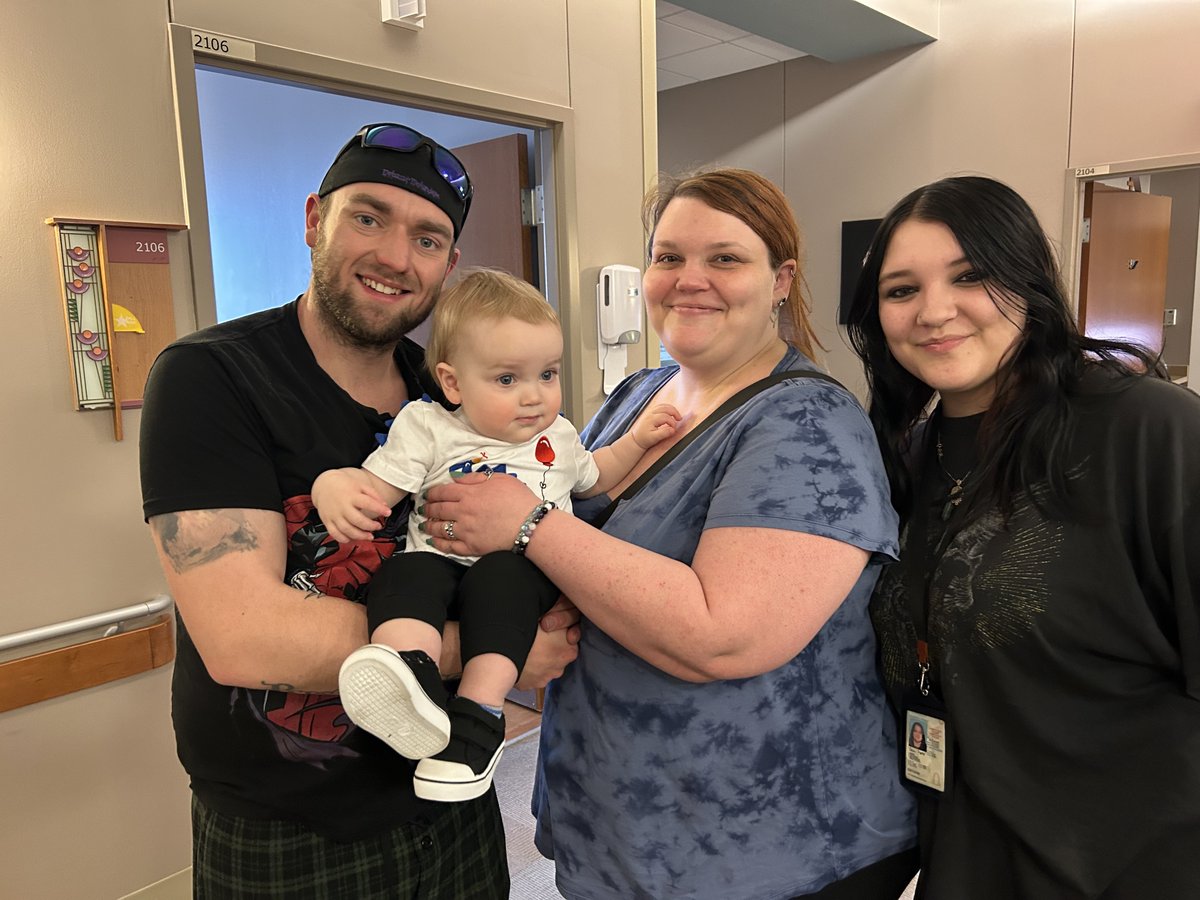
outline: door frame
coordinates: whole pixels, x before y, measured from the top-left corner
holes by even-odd
[[[572,287],[579,284],[575,179],[575,129],[572,108],[450,83],[228,35],[232,45],[251,49],[240,58],[194,51],[192,26],[171,22],[168,33],[185,217],[191,261],[191,276],[196,327],[202,327],[216,323],[216,302],[195,73],[197,64],[268,77],[357,97],[533,129],[535,136],[531,153],[544,190],[545,222],[539,228],[539,272],[546,295],[556,298],[564,332],[566,380],[563,409],[571,419],[583,413],[583,378],[581,354],[583,327],[579,310],[588,306],[574,301]]]
[[[1068,168],[1064,174],[1063,237],[1060,249],[1060,262],[1073,312],[1078,319],[1083,208],[1084,204],[1084,188],[1087,182],[1110,179],[1139,174],[1151,174],[1186,169],[1200,168],[1200,152],[1170,156],[1118,161]],[[1200,392],[1200,294],[1200,253],[1198,253],[1188,368],[1189,386],[1193,391]]]

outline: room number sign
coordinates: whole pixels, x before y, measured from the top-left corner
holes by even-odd
[[[255,60],[255,46],[253,42],[232,38],[222,35],[196,30],[191,30],[193,53],[204,54],[251,61]]]

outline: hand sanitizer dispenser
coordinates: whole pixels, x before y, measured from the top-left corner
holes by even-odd
[[[640,341],[642,330],[641,272],[636,267],[614,264],[601,268],[597,286],[598,346],[599,367],[604,371],[603,388],[606,395],[610,394],[624,376],[627,363],[626,346]]]

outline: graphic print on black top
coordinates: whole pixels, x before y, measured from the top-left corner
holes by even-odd
[[[398,504],[373,540],[356,541],[340,544],[329,536],[311,500],[311,494],[286,499],[283,510],[288,538],[288,554],[285,581],[294,585],[299,573],[304,573],[319,593],[364,603],[368,583],[383,561],[395,551],[402,535],[410,508],[408,499]]]
[[[408,504],[399,504],[375,538],[341,544],[330,538],[312,503],[310,494],[285,500],[284,513],[288,539],[286,580],[294,586],[310,585],[322,594],[364,603],[367,585],[383,561],[396,550],[399,540],[398,531],[407,519]],[[233,688],[231,705],[245,704],[247,710],[268,729],[280,755],[290,760],[321,767],[330,759],[359,756],[358,752],[339,743],[355,726],[346,715],[337,694],[314,694]]]
[[[994,509],[967,523],[950,542],[932,579],[929,640],[933,658],[932,677],[937,684],[942,667],[953,664],[953,648],[965,644],[980,650],[996,649],[1016,643],[1034,629],[1037,618],[1046,611],[1050,598],[1046,576],[1059,557],[1063,539],[1063,526],[1028,514],[1033,507],[1026,499],[1016,503],[1007,534],[1000,512]],[[905,604],[903,566],[887,568],[879,581],[873,613],[879,633],[885,681],[892,686],[908,685],[913,679],[913,650],[918,638]],[[931,554],[942,535],[932,531],[928,537]],[[909,535],[906,526],[900,543],[906,547]]]

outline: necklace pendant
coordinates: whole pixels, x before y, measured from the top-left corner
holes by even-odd
[[[961,483],[957,483],[949,490],[947,499],[942,509],[941,514],[942,521],[947,521],[955,508],[961,504],[963,499],[963,489]]]
[[[964,497],[964,483],[971,474],[970,470],[959,479],[954,476],[945,468],[943,448],[940,433],[937,436],[936,448],[937,460],[943,472],[952,483],[948,491],[947,499],[942,509],[941,515],[942,521],[948,521],[954,509],[960,505]]]

